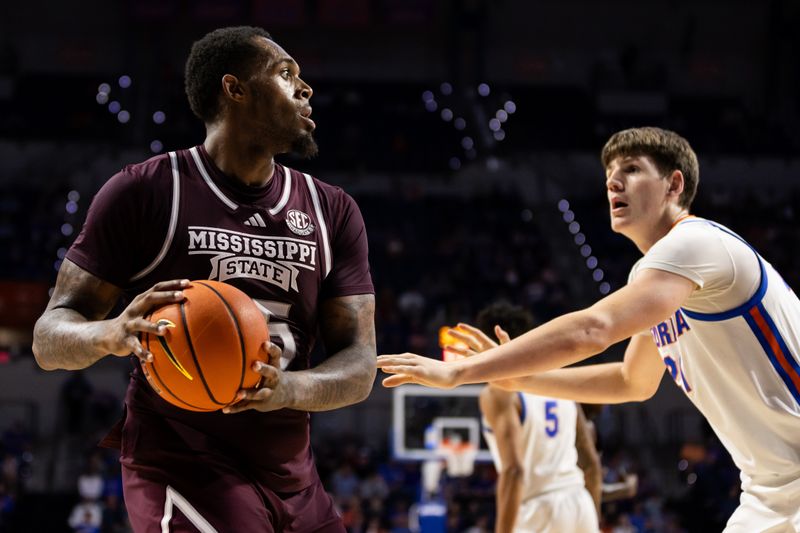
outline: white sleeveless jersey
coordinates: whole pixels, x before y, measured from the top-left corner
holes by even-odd
[[[681,309],[649,331],[672,377],[705,416],[743,474],[743,489],[755,486],[776,487],[800,477],[800,337],[800,302],[775,269],[741,238],[725,227],[705,219],[690,217],[680,222],[633,267],[630,280],[645,267],[664,270],[686,277],[698,286]]]
[[[569,487],[584,487],[584,478],[582,470],[577,466],[577,451],[575,446],[576,432],[577,408],[575,403],[567,400],[548,398],[525,393],[518,393],[521,404],[521,411],[523,463],[524,473],[522,503],[545,493]],[[483,432],[498,472],[502,469],[495,436],[484,418],[483,423]]]

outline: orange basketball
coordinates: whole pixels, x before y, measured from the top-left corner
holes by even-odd
[[[268,356],[261,346],[269,337],[266,319],[251,298],[238,289],[225,283],[207,280],[191,281],[191,286],[183,289],[185,300],[155,310],[147,319],[167,326],[167,332],[162,336],[144,333],[142,337],[143,346],[153,354],[153,363],[142,363],[143,371],[152,388],[165,400],[181,408],[194,411],[216,411],[233,402],[239,389],[256,387],[261,376],[250,368],[253,362],[259,360],[266,362]]]

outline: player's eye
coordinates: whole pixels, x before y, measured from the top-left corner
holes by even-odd
[[[290,69],[286,68],[288,69],[283,69],[280,74],[282,78],[288,80],[292,75]]]
[[[626,167],[625,172],[628,173],[635,173],[639,171],[639,167],[634,165],[629,165],[631,166]]]

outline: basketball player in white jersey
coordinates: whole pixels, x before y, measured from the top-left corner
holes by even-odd
[[[504,390],[490,384],[482,390],[479,398],[485,437],[498,473],[496,496],[496,515],[495,530],[499,532],[550,532],[597,533],[602,479],[600,461],[581,408],[572,401]],[[477,326],[484,332],[494,330],[502,343],[531,329],[534,324],[532,315],[520,307],[500,302],[481,310],[477,318]],[[461,329],[455,329],[450,332],[454,338],[459,338]]]
[[[703,413],[741,470],[742,492],[739,506],[728,522],[725,532],[799,532],[800,524],[800,301],[773,267],[733,231],[711,221],[688,215],[697,186],[699,170],[696,156],[686,140],[674,133],[656,128],[638,128],[618,132],[609,139],[602,152],[612,229],[631,239],[645,256],[634,265],[627,285],[584,310],[561,316],[506,344],[449,364],[409,354],[381,356],[378,367],[394,375],[384,380],[386,387],[415,382],[444,389],[467,383],[518,378],[501,386],[590,403],[616,403],[649,399],[659,387],[665,365],[674,381]],[[623,362],[568,368],[561,368],[601,352],[614,343],[630,338]]]

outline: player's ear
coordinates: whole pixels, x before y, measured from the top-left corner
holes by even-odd
[[[222,89],[224,97],[227,99],[233,100],[240,103],[244,97],[244,87],[237,77],[231,74],[225,74],[221,80]]]
[[[674,170],[667,179],[669,180],[669,187],[668,191],[671,197],[672,196],[680,197],[684,189],[685,185],[685,179],[682,172],[679,170]]]

